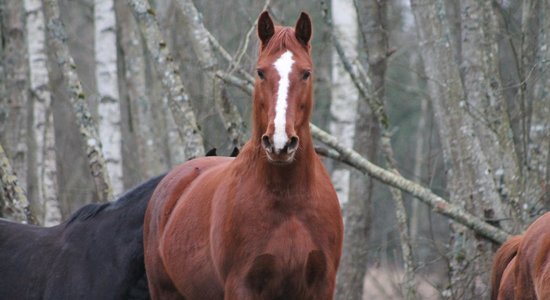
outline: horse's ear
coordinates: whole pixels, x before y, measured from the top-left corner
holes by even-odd
[[[217,156],[217,149],[215,148],[213,148],[209,150],[205,155],[206,156]]]
[[[274,24],[268,12],[267,11],[263,11],[260,15],[258,21],[258,29],[257,27],[258,36],[260,39],[262,44],[262,48],[264,48],[274,34],[275,30]]]
[[[327,265],[325,256],[322,251],[318,250],[314,250],[309,253],[306,265],[306,281],[309,287],[310,286],[317,282],[323,278],[324,278],[327,270]]]
[[[267,286],[271,280],[275,277],[276,271],[276,260],[274,255],[268,254],[263,254],[257,257],[256,257],[247,275],[247,282],[250,288],[254,291],[258,293],[262,292]]]
[[[307,48],[312,35],[312,25],[311,20],[308,14],[304,12],[302,12],[296,23],[295,28],[295,33],[296,37],[300,43]]]
[[[232,152],[231,151],[230,157],[236,157],[238,156],[240,152],[238,148],[236,147],[235,146]]]

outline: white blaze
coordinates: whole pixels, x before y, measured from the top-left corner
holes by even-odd
[[[286,144],[288,139],[285,128],[286,126],[286,115],[288,91],[290,83],[289,81],[289,77],[294,61],[292,58],[292,52],[287,50],[280,58],[275,61],[274,66],[278,72],[280,78],[277,93],[274,124],[275,126],[273,140],[276,152],[279,152]]]

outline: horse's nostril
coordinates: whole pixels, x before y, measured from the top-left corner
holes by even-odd
[[[300,139],[296,136],[292,136],[289,142],[285,148],[287,148],[288,152],[290,153],[296,150],[298,146],[299,140]]]
[[[263,135],[261,141],[262,141],[262,145],[266,151],[271,152],[272,152],[272,145],[268,136],[267,135]]]

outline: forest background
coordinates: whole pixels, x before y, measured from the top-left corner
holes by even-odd
[[[0,217],[45,226],[57,225],[85,203],[109,201],[139,182],[167,171],[177,164],[216,148],[218,155],[228,155],[236,147],[241,147],[249,135],[251,90],[258,47],[255,35],[255,22],[260,12],[267,9],[277,23],[292,26],[301,11],[309,12],[314,22],[313,54],[316,104],[312,121],[313,135],[339,195],[346,227],[344,251],[337,282],[337,299],[481,299],[488,298],[490,266],[495,249],[512,234],[518,233],[550,207],[550,47],[550,2],[537,0],[392,0],[272,1],[236,0],[215,1],[167,0],[0,0]]]

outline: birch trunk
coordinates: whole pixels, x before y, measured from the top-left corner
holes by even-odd
[[[63,77],[78,124],[88,160],[88,164],[101,202],[106,202],[112,199],[112,190],[108,173],[105,165],[105,161],[97,131],[97,126],[90,113],[85,100],[85,96],[79,79],[75,69],[74,61],[70,54],[66,42],[67,38],[64,26],[59,18],[59,8],[56,0],[46,0],[44,10],[47,23],[49,43],[63,74]]]
[[[119,195],[124,191],[123,180],[122,155],[121,124],[121,117],[119,93],[118,87],[117,56],[116,23],[114,5],[113,0],[94,0],[94,7],[95,50],[96,72],[96,81],[99,98],[98,108],[99,122],[98,121],[99,135],[103,148],[105,158],[106,166],[110,176],[114,195]]]
[[[47,64],[45,21],[42,9],[42,0],[24,0],[26,15],[26,28],[28,39],[28,49],[30,77],[30,84],[33,97],[33,118],[32,127],[35,147],[34,156],[34,168],[37,176],[35,204],[40,204],[43,208],[39,210],[44,212],[43,216],[36,216],[44,226],[52,226],[61,223],[61,214],[59,206],[57,188],[57,175],[54,128],[53,123],[53,115],[51,111],[51,94],[49,88],[49,78]]]
[[[331,102],[330,109],[331,121],[329,124],[330,131],[334,136],[338,136],[343,144],[348,148],[352,148],[355,134],[355,124],[357,112],[358,93],[343,65],[337,53],[335,51],[332,56],[332,75]],[[352,62],[358,63],[357,49],[358,33],[357,13],[352,0],[331,0],[331,15],[333,26],[334,35],[341,37],[342,45]],[[344,210],[349,200],[350,188],[350,171],[343,166],[335,165],[332,171],[331,178],[338,196],[340,203]]]
[[[169,96],[168,103],[174,120],[178,126],[179,134],[185,145],[184,152],[187,159],[204,155],[204,144],[200,129],[197,123],[195,114],[192,109],[189,98],[178,71],[174,62],[162,37],[154,12],[146,1],[142,0],[127,0],[132,8],[141,32],[147,45],[150,55],[154,61],[155,67]]]

